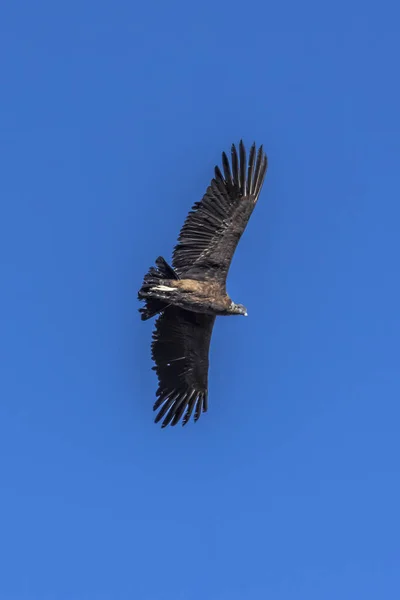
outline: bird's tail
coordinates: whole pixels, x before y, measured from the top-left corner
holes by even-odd
[[[162,279],[174,279],[178,281],[179,277],[173,268],[166,262],[164,258],[160,256],[155,261],[155,267],[151,267],[146,275],[145,275],[143,283],[138,293],[138,300],[144,300],[145,304],[139,311],[141,314],[141,320],[148,320],[165,309],[169,304],[157,298],[151,298],[147,296],[146,292],[153,286],[158,283]]]

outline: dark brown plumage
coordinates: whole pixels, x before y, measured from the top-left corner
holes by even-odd
[[[256,154],[255,144],[251,147],[247,164],[244,145],[241,140],[238,154],[234,144],[231,150],[231,166],[225,152],[222,156],[222,171],[215,166],[215,175],[202,200],[194,204],[181,230],[173,253],[172,267],[160,256],[156,261],[156,267],[151,267],[145,278],[137,296],[146,303],[140,310],[143,321],[159,314],[153,335],[152,354],[159,383],[154,410],[159,410],[155,422],[162,421],[162,426],[175,425],[181,420],[185,425],[193,414],[195,422],[208,407],[208,359],[211,336],[216,316],[222,316],[238,314],[247,315],[245,307],[232,301],[226,292],[226,280],[233,255],[260,194],[267,169],[267,158],[261,146]]]

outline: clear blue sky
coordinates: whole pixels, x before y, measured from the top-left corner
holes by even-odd
[[[1,236],[0,565],[0,600],[391,600],[400,598],[400,364],[400,162],[399,5],[394,2],[227,2],[35,1],[13,1],[1,6],[2,91],[0,100]],[[162,430],[152,422],[156,379],[150,358],[151,323],[140,322],[136,295],[144,273],[160,253],[169,259],[179,230],[192,203],[200,199],[222,152],[241,139],[265,144],[270,166],[261,198],[234,258],[227,289],[235,301],[246,304],[250,317],[217,320],[211,347],[209,412],[196,424]]]

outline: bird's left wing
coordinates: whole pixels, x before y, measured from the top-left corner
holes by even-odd
[[[198,420],[202,412],[206,412],[208,407],[208,374],[210,341],[215,320],[215,316],[190,312],[178,307],[170,306],[158,318],[153,335],[152,350],[152,356],[159,382],[157,393],[158,398],[154,405],[154,410],[159,410],[155,422],[162,420],[162,427],[169,425],[176,425],[183,416],[183,425],[187,424],[194,410],[194,421]]]

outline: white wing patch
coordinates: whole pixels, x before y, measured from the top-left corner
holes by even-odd
[[[155,286],[151,288],[151,289],[155,291],[170,292],[176,291],[176,288],[171,287],[162,285],[158,285],[160,286]]]

